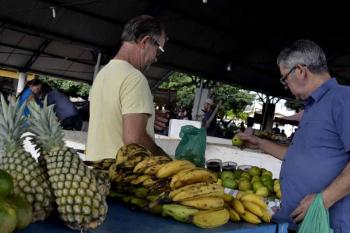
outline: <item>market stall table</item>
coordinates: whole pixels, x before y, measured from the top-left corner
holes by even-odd
[[[93,233],[116,233],[120,232],[125,233],[287,233],[287,224],[283,223],[277,224],[266,224],[254,225],[246,223],[234,223],[230,221],[229,223],[221,227],[210,229],[202,229],[190,224],[181,223],[168,218],[164,218],[146,212],[134,211],[124,205],[113,200],[108,200],[109,208],[107,217],[104,223],[96,229],[87,231]],[[52,216],[46,221],[32,224],[26,229],[15,233],[65,233],[80,232],[78,231],[74,231],[65,226],[60,220],[58,216]]]

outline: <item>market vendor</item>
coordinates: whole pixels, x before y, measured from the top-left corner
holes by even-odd
[[[245,141],[246,146],[260,149],[283,161],[280,175],[282,195],[282,202],[280,211],[276,213],[275,218],[286,219],[292,223],[300,222],[304,217],[314,198],[316,193],[322,193],[325,207],[329,208],[331,226],[335,233],[350,233],[350,184],[350,166],[349,162],[350,138],[350,88],[338,84],[335,78],[331,77],[328,70],[325,54],[319,46],[310,40],[298,40],[292,45],[286,48],[279,54],[277,61],[282,77],[279,81],[298,99],[305,101],[305,110],[298,129],[289,147],[278,145],[265,139],[261,139],[252,135],[241,133],[237,135]]]
[[[158,56],[164,52],[164,48],[166,35],[163,26],[158,20],[151,16],[143,15],[131,19],[124,27],[121,37],[121,47],[116,55],[98,74],[93,84],[90,94],[90,117],[87,144],[87,159],[92,160],[98,160],[104,158],[115,158],[116,153],[120,147],[126,144],[134,143],[142,145],[149,149],[153,154],[160,155],[165,153],[162,149],[155,144],[154,133],[154,127],[160,126],[154,124],[155,120],[155,112],[152,93],[146,78],[142,73],[150,67],[152,63],[156,62]]]

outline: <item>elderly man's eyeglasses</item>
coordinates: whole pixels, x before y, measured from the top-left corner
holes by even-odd
[[[285,86],[287,85],[286,82],[287,79],[290,74],[294,71],[295,71],[296,68],[298,68],[298,63],[297,65],[293,66],[288,73],[283,76],[280,78],[280,82]],[[299,65],[303,67],[308,67],[304,64],[299,64]]]
[[[158,47],[157,50],[157,56],[159,56],[165,52],[164,48],[163,48],[157,40],[152,37],[150,37],[152,42],[154,42],[152,43]]]

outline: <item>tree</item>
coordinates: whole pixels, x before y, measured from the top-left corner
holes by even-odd
[[[183,107],[187,109],[192,109],[195,95],[195,91],[196,87],[192,80],[192,78],[188,75],[181,73],[175,72],[175,73],[171,75],[167,81],[163,82],[160,86],[160,88],[175,90],[177,91],[177,95],[176,104],[177,107]]]
[[[255,98],[255,95],[248,92],[232,86],[226,84],[218,83],[211,89],[211,93],[216,103],[218,103],[221,99],[222,104],[217,115],[221,118],[229,114],[234,116],[238,118],[244,118],[243,110],[247,105],[251,105]],[[196,86],[192,79],[197,78],[186,74],[176,72],[166,81],[159,86],[162,88],[169,89],[177,91],[177,96],[176,105],[179,107],[184,107],[190,109],[192,109],[195,93]]]
[[[87,99],[89,94],[90,86],[88,84],[80,82],[68,80],[64,80],[50,77],[46,76],[39,76],[39,78],[43,83],[47,83],[48,84],[53,88],[54,88],[67,95],[67,96],[76,97],[81,97]]]
[[[243,114],[244,109],[247,105],[251,105],[255,98],[255,95],[250,93],[246,91],[230,85],[224,84],[219,83],[219,84],[212,88],[211,92],[215,102],[219,102],[221,99],[221,106],[219,109],[218,114],[222,117],[223,117],[229,114],[229,111],[232,111],[233,115],[237,118],[244,118],[248,117]]]

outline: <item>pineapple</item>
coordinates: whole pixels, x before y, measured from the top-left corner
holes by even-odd
[[[15,186],[15,194],[23,197],[32,205],[33,213],[33,222],[40,220],[44,220],[50,213],[53,208],[54,202],[54,197],[51,191],[49,181],[48,181],[44,172],[39,165],[36,160],[32,157],[30,153],[25,151],[22,146],[24,138],[22,135],[27,131],[27,125],[26,118],[22,115],[23,107],[19,108],[18,103],[8,105],[5,99],[1,94],[1,101],[2,111],[0,111],[0,143],[3,153],[0,157],[0,168],[10,173],[13,178]]]
[[[40,148],[40,153],[45,161],[49,178],[56,200],[60,217],[65,223],[69,227],[76,230],[85,230],[99,226],[105,219],[107,212],[106,196],[109,191],[109,182],[107,178],[104,182],[103,176],[98,175],[87,167],[80,158],[76,151],[70,148],[66,147],[63,139],[64,133],[57,119],[53,110],[53,105],[47,106],[46,99],[42,110],[37,104],[30,104],[31,115],[30,120],[30,130],[34,135],[35,144]]]

